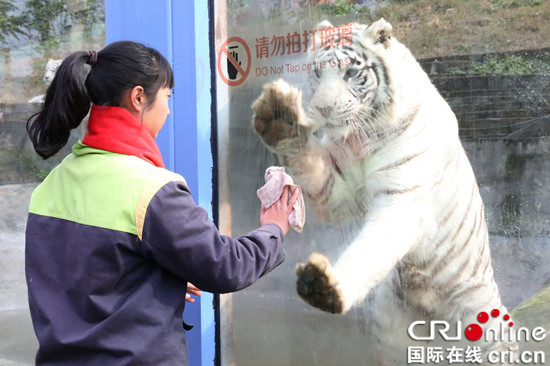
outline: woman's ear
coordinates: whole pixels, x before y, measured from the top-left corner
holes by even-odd
[[[128,107],[132,109],[131,112],[136,112],[138,115],[142,113],[146,104],[146,97],[144,92],[144,88],[141,86],[136,86],[130,90],[128,94],[129,102],[129,106]]]

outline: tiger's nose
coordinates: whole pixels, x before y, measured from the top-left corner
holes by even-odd
[[[327,107],[316,107],[319,112],[320,112],[323,117],[328,118],[331,114],[333,108],[329,106]]]

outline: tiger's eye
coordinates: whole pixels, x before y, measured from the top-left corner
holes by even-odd
[[[354,68],[351,68],[346,71],[346,77],[351,78],[355,77],[356,75],[357,77],[358,71],[358,70]]]

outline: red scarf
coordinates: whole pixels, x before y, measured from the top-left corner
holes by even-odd
[[[161,154],[155,141],[151,134],[146,130],[141,121],[137,119],[127,110],[121,107],[114,107],[96,106],[92,106],[87,127],[87,132],[82,141],[82,143],[93,148],[104,150],[127,155],[132,155],[140,158],[158,167],[165,167],[163,161]]]

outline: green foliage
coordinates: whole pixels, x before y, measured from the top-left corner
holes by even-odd
[[[25,34],[23,26],[24,22],[21,17],[10,15],[10,13],[14,12],[18,8],[14,5],[12,0],[0,0],[0,43],[4,43],[7,37],[12,36],[18,38]]]
[[[338,1],[334,3],[326,3],[317,5],[319,11],[323,14],[330,16],[347,15],[352,14],[363,13],[363,9],[360,5],[346,3],[345,1]]]
[[[527,58],[520,55],[512,55],[501,57],[494,55],[490,55],[481,62],[473,62],[468,68],[464,69],[453,67],[447,69],[445,73],[452,75],[539,75],[550,75],[550,61],[547,57],[539,56],[531,58]]]
[[[30,37],[42,42],[60,37],[61,34],[67,25],[66,13],[64,0],[28,0],[25,9],[22,14],[22,17],[29,28],[34,32],[30,34]]]
[[[456,48],[458,52],[463,54],[468,53],[471,51],[471,46],[466,44],[459,44]]]
[[[104,22],[105,18],[104,9],[104,4],[102,0],[85,0],[86,6],[81,10],[68,14],[65,0],[28,0],[19,15],[10,15],[18,10],[13,0],[0,0],[0,43],[5,42],[8,36],[12,36],[16,38],[24,37],[32,41],[36,41],[42,44],[41,48],[48,49],[50,44],[54,47],[59,44],[60,39],[70,26],[69,21],[78,24],[84,24],[85,30],[89,33],[95,24]]]
[[[542,4],[543,0],[490,0],[490,1],[493,5],[494,6],[500,8],[517,8],[523,6],[538,6]]]
[[[101,23],[105,23],[105,17],[104,6],[103,1],[93,0],[86,0],[86,6],[83,10],[76,11],[70,14],[71,20],[75,23],[84,25],[84,30],[89,36],[95,24]]]
[[[36,176],[37,178],[40,182],[42,181],[49,175],[50,171],[46,170],[39,170],[36,172]]]
[[[496,57],[489,56],[481,63],[476,63],[471,66],[472,73],[484,75],[490,74],[513,75],[523,75],[532,73],[531,70],[531,65],[529,61],[517,55],[513,55],[511,56],[507,56],[501,59]]]

